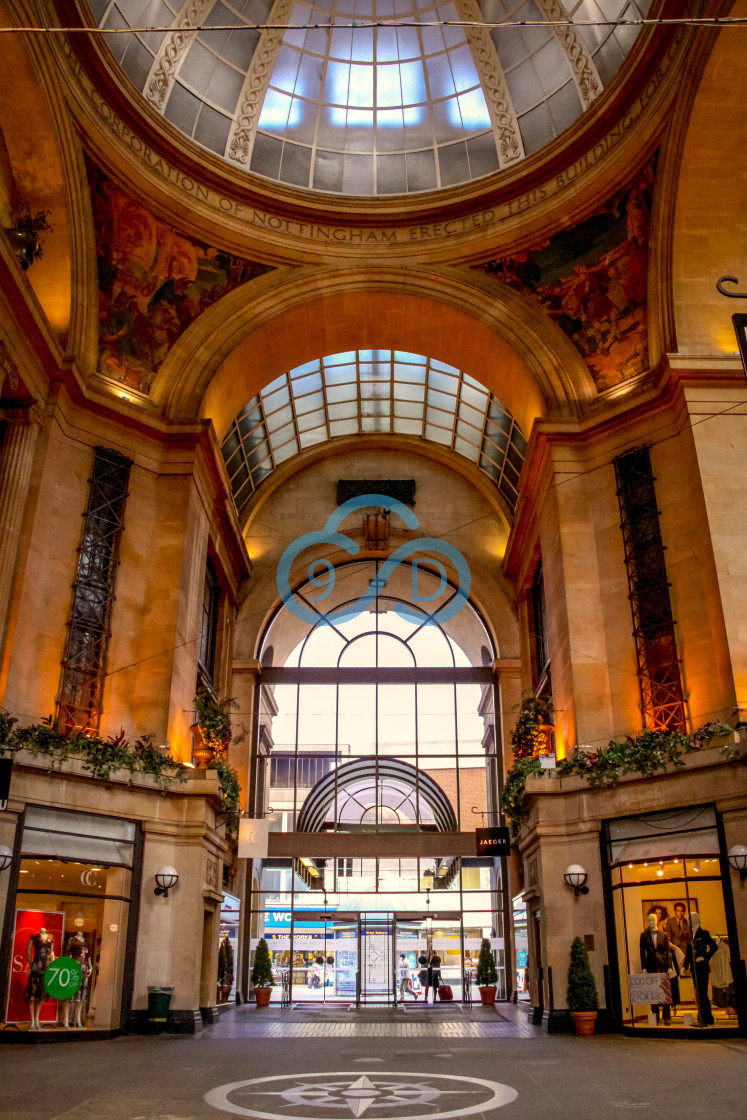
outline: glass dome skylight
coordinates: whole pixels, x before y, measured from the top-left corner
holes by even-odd
[[[452,366],[416,354],[385,350],[362,350],[336,354],[304,364],[275,380],[247,403],[232,424],[221,446],[237,508],[240,513],[262,481],[284,462],[301,451],[336,437],[370,433],[392,433],[414,436],[446,446],[479,466],[496,483],[511,509],[516,505],[519,475],[526,449],[525,437],[508,411],[482,384]]]
[[[640,29],[604,25],[604,21],[647,16],[652,0],[446,0],[209,0],[184,6],[179,0],[88,0],[94,18],[101,27],[159,28],[108,37],[106,42],[126,73],[157,110],[180,130],[233,165],[276,181],[319,191],[363,196],[402,194],[461,184],[511,165],[544,146],[576,120],[615,75]],[[498,27],[437,26],[444,23],[548,22],[548,26]],[[595,26],[568,28],[549,25],[560,16],[600,22]],[[255,31],[250,24],[303,25],[299,29]]]

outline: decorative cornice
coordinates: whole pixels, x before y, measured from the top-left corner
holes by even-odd
[[[588,109],[594,100],[602,93],[603,84],[595,65],[585,44],[574,27],[567,25],[562,26],[555,22],[552,29],[567,57],[573,77],[581,98],[584,109]],[[567,18],[567,14],[560,0],[536,0],[538,7],[549,21],[559,21]]]
[[[195,29],[209,9],[215,4],[216,0],[187,0],[175,22],[173,30],[165,36],[162,44],[155,58],[145,86],[145,98],[162,113],[178,67],[196,35]]]
[[[525,153],[517,118],[502,68],[492,38],[484,28],[466,26],[464,30],[481,82],[496,139],[500,169],[507,168],[525,157]],[[479,23],[483,18],[475,0],[454,0],[459,19]]]
[[[256,131],[260,111],[264,96],[285,32],[281,29],[263,32],[250,64],[241,93],[236,117],[229,134],[226,158],[247,167]],[[283,24],[289,22],[293,0],[276,0],[267,21],[272,24]]]

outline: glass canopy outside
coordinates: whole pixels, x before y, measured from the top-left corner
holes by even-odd
[[[406,194],[466,183],[508,166],[542,148],[572,124],[612,80],[640,32],[637,26],[610,26],[609,21],[646,17],[653,0],[405,0],[214,0],[186,6],[178,0],[88,0],[99,27],[122,29],[123,33],[106,38],[109,49],[138,89],[176,128],[235,166],[296,187],[355,196]],[[550,24],[565,17],[593,23],[569,29]],[[254,30],[256,24],[294,25],[287,30]],[[523,21],[540,26],[488,26]]]
[[[239,514],[263,479],[294,454],[331,439],[369,433],[392,433],[417,437],[446,446],[476,464],[498,487],[511,510],[517,501],[518,481],[526,448],[526,439],[508,410],[479,382],[454,367],[418,354],[386,350],[361,350],[335,354],[302,365],[279,377],[251,399],[231,424],[221,447]]]

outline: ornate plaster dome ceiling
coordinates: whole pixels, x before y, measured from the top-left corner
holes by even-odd
[[[176,128],[235,167],[296,187],[355,196],[388,196],[455,186],[514,165],[551,142],[587,110],[616,74],[638,35],[638,27],[603,25],[605,21],[647,16],[651,0],[392,0],[164,0],[88,0],[99,27],[126,29],[106,40],[125,73],[148,100]],[[494,23],[525,20],[548,26],[486,28],[438,25],[444,22]],[[573,28],[549,25],[564,17],[597,23]],[[255,31],[249,24],[302,25],[300,29]],[[150,27],[172,29],[125,32]]]

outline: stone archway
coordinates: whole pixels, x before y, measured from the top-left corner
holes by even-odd
[[[480,380],[503,401],[527,433],[538,415],[575,416],[597,395],[588,370],[567,337],[530,299],[506,286],[500,289],[469,269],[422,268],[328,269],[280,270],[262,277],[224,298],[186,331],[162,366],[153,388],[153,398],[171,420],[188,420],[201,416],[211,419],[220,437],[251,395],[293,366],[328,353],[368,346],[412,350],[449,362]]]

